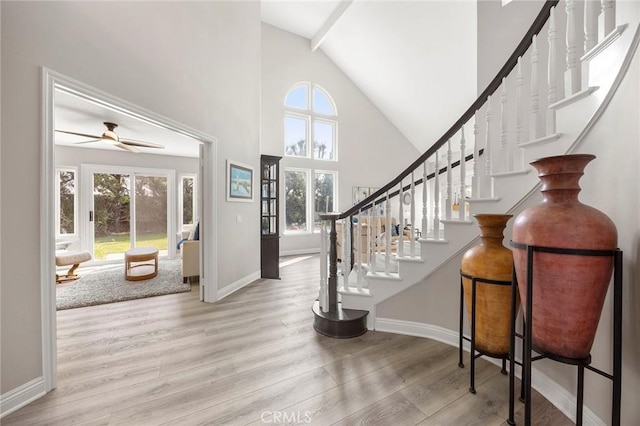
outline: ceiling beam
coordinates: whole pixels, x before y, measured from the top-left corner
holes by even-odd
[[[312,38],[310,43],[311,47],[311,51],[318,49],[328,34],[349,7],[353,2],[353,0],[341,0],[341,1],[336,8],[329,17],[323,24],[313,38]]]

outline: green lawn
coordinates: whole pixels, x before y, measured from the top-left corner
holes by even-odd
[[[106,258],[108,254],[122,253],[131,248],[129,234],[123,235],[116,235],[101,237],[97,237],[95,240],[95,253],[96,259],[101,260]],[[154,247],[160,250],[166,250],[168,247],[168,242],[166,234],[144,234],[138,236],[136,245],[139,247]]]

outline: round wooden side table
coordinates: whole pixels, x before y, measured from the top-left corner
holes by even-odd
[[[155,277],[158,272],[158,249],[151,247],[139,247],[125,251],[125,280],[134,281],[149,279]],[[153,263],[141,263],[144,262],[149,262],[153,260]]]

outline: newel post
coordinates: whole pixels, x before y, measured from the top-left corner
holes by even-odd
[[[327,290],[328,294],[328,312],[337,312],[337,297],[338,277],[337,254],[337,235],[336,222],[338,218],[338,214],[325,214],[320,216],[320,219],[330,221],[329,240],[329,263],[328,286]]]

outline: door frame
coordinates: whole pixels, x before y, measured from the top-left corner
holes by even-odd
[[[200,288],[201,300],[208,302],[215,302],[217,294],[217,223],[214,216],[218,199],[215,178],[217,174],[217,138],[189,127],[54,71],[42,66],[41,72],[42,88],[41,140],[40,241],[40,267],[42,346],[42,364],[45,392],[49,392],[56,387],[57,358],[57,333],[55,277],[55,193],[52,182],[55,182],[54,113],[56,89],[62,90],[116,111],[191,138],[200,143],[202,154],[201,164],[202,170],[199,182],[203,198],[198,208],[201,225],[201,257],[209,261],[200,263]]]
[[[94,184],[93,175],[97,173],[127,174],[131,183],[130,240],[136,240],[137,227],[135,202],[136,198],[135,189],[135,180],[137,176],[153,176],[167,178],[167,210],[166,214],[167,226],[167,257],[171,259],[175,258],[176,234],[176,208],[177,204],[176,187],[176,172],[172,169],[127,166],[105,165],[84,163],[80,167],[81,186],[80,195],[80,216],[79,214],[81,229],[81,247],[93,253],[95,262],[110,263],[109,261],[96,261],[95,256],[95,223],[89,219],[89,211],[95,212]]]

